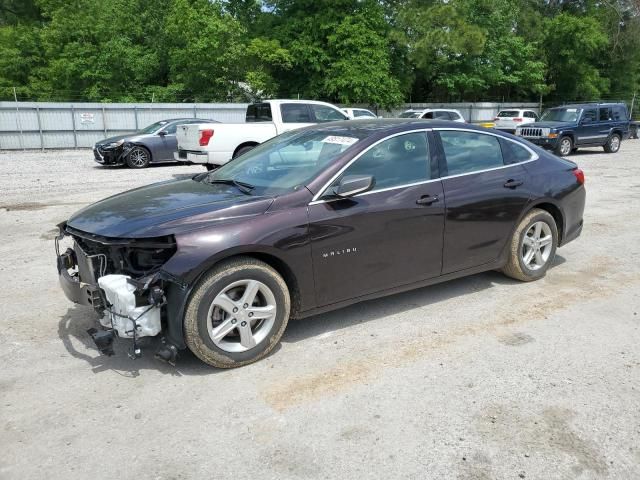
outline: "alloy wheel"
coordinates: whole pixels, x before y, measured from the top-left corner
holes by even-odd
[[[571,151],[572,147],[571,140],[568,138],[563,138],[561,141],[560,148],[560,152],[564,157],[564,155],[568,155]]]
[[[610,140],[610,144],[609,144],[611,152],[617,152],[620,146],[620,138],[616,135],[614,135]]]
[[[275,322],[277,309],[275,296],[269,287],[263,283],[256,280],[241,280],[232,283],[225,287],[214,299],[209,309],[207,319],[207,328],[210,338],[217,347],[227,352],[244,352],[256,346],[268,336]]]
[[[139,168],[146,166],[148,162],[148,155],[147,151],[140,147],[136,147],[132,149],[128,156],[129,161],[132,166]]]
[[[526,268],[534,271],[543,267],[548,261],[553,249],[553,235],[550,226],[545,222],[539,221],[532,224],[527,230],[523,238],[521,250],[521,259]]]

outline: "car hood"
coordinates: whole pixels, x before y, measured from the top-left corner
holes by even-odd
[[[123,139],[131,142],[135,142],[140,140],[147,135],[144,134],[132,133],[133,134],[120,135],[112,137],[96,142],[96,145],[106,145]]]
[[[537,122],[524,125],[523,127],[527,127],[548,128],[563,128],[573,125],[569,122],[547,121],[542,122]]]
[[[271,197],[250,196],[242,193],[233,186],[221,184],[208,184],[190,179],[164,182],[143,187],[109,197],[82,209],[73,215],[67,222],[68,226],[84,232],[106,237],[129,238],[153,237],[179,233],[201,227],[216,222],[262,214],[267,210],[273,201]]]

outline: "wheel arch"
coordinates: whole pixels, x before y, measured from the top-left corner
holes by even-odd
[[[188,302],[200,280],[210,271],[222,262],[235,258],[246,257],[257,259],[272,267],[283,279],[289,290],[291,305],[290,318],[295,318],[300,309],[301,301],[301,291],[298,279],[293,270],[280,256],[273,252],[263,249],[236,248],[222,252],[203,263],[203,267],[193,275],[181,286],[173,285],[170,289],[168,297],[172,303],[169,307],[170,311],[167,315],[167,338],[180,349],[186,348],[184,337],[184,316]]]
[[[260,144],[259,142],[255,141],[246,141],[241,144],[237,146],[233,153],[232,159],[233,158],[235,158],[237,154],[242,148],[247,147],[252,147],[252,148]]]
[[[154,154],[153,155],[153,150],[149,146],[144,143],[140,142],[131,142],[132,148],[132,149],[135,147],[139,147],[143,148],[148,152],[149,156],[149,163],[153,162]],[[127,155],[128,156],[130,152],[128,152]]]
[[[261,261],[272,267],[283,279],[289,289],[291,297],[291,316],[295,318],[295,313],[299,310],[301,293],[298,279],[292,268],[289,265],[280,255],[268,248],[256,248],[257,246],[244,247],[234,248],[221,252],[208,260],[202,269],[199,269],[198,274],[189,283],[194,287],[206,273],[221,263],[237,257],[250,257]]]
[[[523,213],[523,217],[529,213],[532,209],[536,208],[544,210],[551,214],[556,224],[558,233],[558,246],[562,245],[564,234],[565,223],[564,214],[559,205],[548,199],[544,199],[531,204],[529,206]]]

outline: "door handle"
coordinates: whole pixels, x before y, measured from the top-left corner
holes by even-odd
[[[509,179],[504,185],[505,188],[509,188],[514,189],[519,186],[523,185],[524,182],[521,180]]]
[[[423,195],[425,196],[421,196],[417,201],[416,199],[416,204],[421,205],[427,205],[427,206],[439,201],[439,197],[436,195],[431,196],[429,195]]]

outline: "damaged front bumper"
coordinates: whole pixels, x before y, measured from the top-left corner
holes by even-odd
[[[112,147],[105,145],[96,144],[93,148],[94,157],[94,161],[102,165],[111,166],[125,165],[127,156],[135,144],[126,142],[120,145]]]
[[[186,297],[186,288],[180,281],[161,269],[162,265],[175,253],[176,245],[172,237],[145,239],[117,239],[101,237],[72,229],[64,223],[59,226],[60,232],[55,241],[59,282],[64,293],[72,302],[93,307],[100,317],[100,330],[94,328],[88,331],[101,352],[108,355],[114,354],[112,344],[115,337],[133,340],[132,356],[137,357],[142,354],[137,341],[143,337],[151,337],[163,334],[163,345],[156,354],[163,360],[174,361],[178,348],[183,348],[182,331],[176,332],[176,326],[182,323],[177,317],[183,310],[175,307],[183,304]],[[61,253],[61,242],[70,238],[74,243]],[[167,306],[168,296],[174,305]]]

